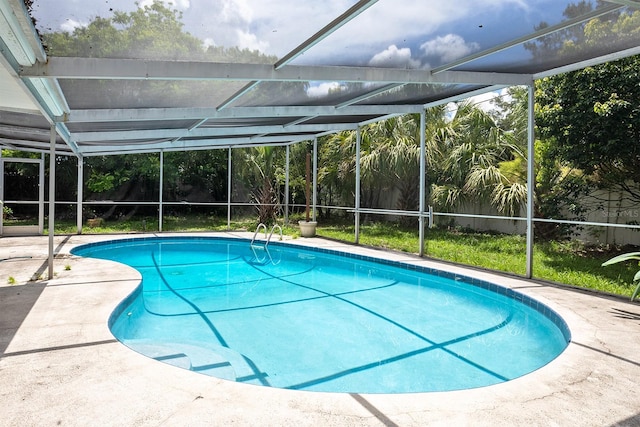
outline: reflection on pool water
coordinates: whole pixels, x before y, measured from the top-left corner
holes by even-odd
[[[429,269],[330,251],[273,243],[266,248],[242,239],[191,237],[165,237],[130,239],[84,245],[75,249],[72,254],[118,261],[137,269],[142,275],[142,286],[121,304],[109,321],[113,334],[128,347],[155,359],[208,375],[244,383],[292,389],[335,392],[388,393],[443,391],[480,387],[507,381],[538,369],[557,357],[567,346],[571,336],[565,322],[551,309],[524,295],[487,282]]]

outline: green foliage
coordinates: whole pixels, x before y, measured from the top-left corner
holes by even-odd
[[[535,207],[534,213],[536,217],[561,219],[566,218],[577,220],[585,220],[586,207],[581,203],[581,198],[590,191],[588,181],[582,172],[569,166],[562,162],[552,154],[555,146],[555,139],[536,140],[535,149],[536,180]],[[550,239],[563,238],[573,233],[573,227],[565,224],[540,223],[536,225],[536,232],[540,239]]]
[[[155,154],[138,154],[132,155],[91,157],[87,159],[85,168],[88,172],[89,176],[86,182],[89,191],[88,198],[97,197],[104,199],[124,200],[135,198],[140,200],[140,193],[151,193],[156,192],[157,184],[159,177],[159,156]]]
[[[630,141],[637,141],[640,136],[640,110],[636,101],[640,95],[640,88],[637,83],[640,76],[640,57],[629,58],[542,80],[537,93],[537,99],[541,106],[538,118],[538,123],[543,137],[556,137],[556,144],[551,154],[566,160],[575,167],[595,176],[602,184],[613,184],[626,180],[640,181],[640,171],[637,167],[640,157],[640,147]]]
[[[6,206],[3,206],[2,211],[3,218],[10,217],[12,214],[13,216],[13,211],[10,207]]]
[[[637,100],[640,95],[640,56],[635,56],[536,81],[536,125],[541,141],[537,142],[540,152],[536,152],[538,211],[536,215],[547,217],[561,218],[569,214],[576,219],[583,219],[586,208],[580,201],[581,196],[590,192],[595,187],[622,191],[632,200],[640,201],[640,193],[637,189],[640,182],[640,146],[634,142],[640,138],[640,111]],[[545,36],[524,45],[534,56],[545,62],[560,55],[569,56],[578,55],[585,50],[593,51],[605,45],[614,43],[621,48],[635,46],[640,29],[640,11],[626,8]],[[594,7],[593,2],[581,1],[567,7],[563,15],[569,19],[591,12]],[[565,226],[554,226],[555,230],[547,230],[550,237],[568,232]],[[545,28],[549,24],[542,22],[537,28]],[[542,225],[548,229],[553,226]]]
[[[228,150],[211,150],[207,151],[173,152],[164,154],[164,196],[166,201],[183,201],[200,202],[227,201],[227,180]]]
[[[622,296],[631,296],[631,290],[623,277],[631,271],[627,266],[618,265],[605,271],[601,268],[602,258],[607,252],[601,248],[591,248],[574,241],[571,245],[564,242],[548,241],[534,244],[534,274],[536,278]],[[525,275],[525,237],[493,233],[471,232],[442,229],[428,229],[425,251],[429,257],[500,271],[521,275]],[[361,244],[412,253],[416,253],[418,249],[418,230],[405,228],[393,223],[373,223],[361,226],[360,237]],[[331,225],[323,223],[318,229],[318,235],[348,242],[353,241],[354,229],[352,224],[337,224]]]
[[[273,63],[277,58],[265,56],[256,51],[242,50],[235,47],[229,49],[219,46],[212,46],[205,49],[202,41],[183,30],[182,15],[178,10],[171,9],[162,2],[155,0],[153,4],[141,7],[131,12],[114,11],[112,18],[97,17],[85,27],[77,27],[72,33],[62,32],[44,33],[43,37],[49,53],[54,56],[69,56],[184,60],[204,60],[220,62],[250,62]]]
[[[640,56],[635,56],[544,79],[537,82],[536,100],[538,104],[536,122],[542,138],[553,141],[548,154],[571,167],[583,171],[597,187],[624,191],[633,200],[640,201],[640,192],[636,189],[640,181],[640,147],[635,142],[640,138],[640,109],[636,100],[640,97],[640,87],[637,83],[640,77]],[[586,49],[593,50],[613,42],[621,48],[635,46],[640,30],[640,11],[628,8],[589,21],[583,25],[577,25],[561,33],[543,37],[536,43],[526,45],[534,54],[550,57],[560,54],[566,55],[577,54]],[[567,8],[564,16],[571,18],[594,9],[591,3],[583,1]]]
[[[264,63],[273,64],[278,58],[247,49],[227,48],[220,46],[206,48],[203,42],[194,36],[184,31],[181,13],[168,7],[161,1],[155,0],[153,4],[140,7],[131,12],[113,11],[113,18],[97,17],[85,27],[78,27],[71,33],[66,32],[44,33],[42,37],[49,53],[53,56],[73,56],[105,58],[132,58],[166,60],[179,60],[246,63]],[[154,108],[159,106],[176,107],[211,107],[212,100],[220,102],[230,95],[227,83],[212,81],[117,81],[101,80],[95,81],[76,80],[61,83],[65,92],[91,94],[90,98],[77,100],[76,108],[95,108],[93,98],[99,97],[106,108]],[[297,85],[293,90],[304,91],[304,86]]]
[[[281,211],[282,192],[281,187],[284,183],[284,151],[283,147],[263,146],[246,149],[236,150],[236,155],[244,162],[236,162],[237,165],[242,165],[240,173],[236,175],[237,179],[249,189],[251,199],[255,204],[258,215],[257,223],[263,223],[267,225],[274,224]]]
[[[425,149],[427,169],[426,181],[429,185],[429,202],[438,210],[451,211],[466,203],[490,203],[501,212],[512,215],[517,214],[526,201],[526,180],[523,173],[505,173],[498,164],[524,158],[523,151],[510,135],[499,127],[494,118],[476,106],[461,102],[453,119],[449,119],[444,105],[427,110]],[[367,207],[387,207],[381,205],[384,196],[395,190],[399,193],[396,208],[402,210],[417,210],[419,203],[420,115],[405,115],[369,125],[361,129],[361,205]],[[321,153],[321,182],[336,191],[331,194],[345,205],[353,205],[351,190],[355,181],[355,132],[342,132],[323,139],[324,149]]]
[[[419,172],[420,150],[419,142],[420,134],[420,119],[418,115],[407,115],[393,118],[380,122],[368,125],[362,132],[365,143],[365,150],[361,158],[362,175],[371,189],[378,189],[383,192],[394,189],[398,190],[399,196],[395,207],[400,210],[417,210],[419,198]]]
[[[627,261],[632,260],[636,261],[637,266],[640,259],[640,252],[633,252],[619,255],[603,263],[602,266],[606,266],[618,263]],[[640,291],[640,270],[638,270],[633,278],[633,282],[639,282],[632,295],[630,300],[632,300],[637,296]]]
[[[116,180],[114,174],[107,172],[103,173],[96,171],[92,171],[90,176],[86,183],[89,190],[96,193],[100,193],[112,190],[115,186]],[[120,184],[121,180],[118,180],[118,184]]]
[[[581,197],[589,191],[588,183],[583,173],[557,158],[553,152],[557,142],[553,137],[535,141],[534,156],[535,171],[534,216],[544,218],[567,218],[576,220],[584,219],[585,208],[581,202]],[[505,200],[521,200],[521,207],[526,196],[526,190],[527,158],[524,153],[527,145],[528,114],[528,90],[523,87],[514,87],[509,89],[508,96],[495,102],[502,115],[498,115],[496,119],[506,134],[505,136],[514,148],[512,159],[500,162],[498,166],[501,173],[512,184],[502,192],[516,193]],[[566,225],[546,223],[536,223],[536,233],[538,238],[549,239],[565,237],[572,232],[573,228]],[[541,106],[536,104],[536,118],[540,113]],[[503,199],[497,198],[496,202]]]
[[[319,197],[321,204],[349,206],[354,206],[355,172],[355,162],[356,136],[355,132],[340,132],[326,137],[321,138],[318,143],[319,155],[318,167]]]
[[[625,47],[632,47],[636,45],[638,35],[640,31],[640,11],[630,8],[626,8],[592,19],[580,25],[575,25],[539,38],[535,41],[525,43],[524,47],[531,52],[534,57],[544,60],[557,57],[576,57],[585,50],[594,50],[614,43],[619,46],[621,50]],[[582,0],[578,2],[569,4],[563,12],[564,17],[568,19],[574,19],[593,11],[594,7],[592,1]],[[549,23],[541,22],[534,29],[539,30],[549,27]]]
[[[508,163],[521,158],[520,165],[526,164],[523,146],[527,142],[515,138],[512,133],[501,128],[495,118],[478,107],[467,102],[458,103],[456,113],[452,119],[441,123],[441,128],[435,133],[438,149],[435,163],[429,166],[436,169],[437,174],[432,182],[432,203],[437,210],[450,211],[466,204],[475,203],[489,203],[502,213],[508,215],[517,215],[526,201],[526,179],[523,173],[506,173]]]

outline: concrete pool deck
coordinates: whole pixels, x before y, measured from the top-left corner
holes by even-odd
[[[143,235],[77,235],[56,237],[55,279],[26,281],[46,275],[48,237],[0,237],[0,426],[157,426],[265,425],[270,426],[414,426],[434,425],[511,426],[640,426],[640,305],[628,301],[480,271],[474,271],[409,255],[337,243],[322,239],[297,239],[292,243],[325,247],[455,271],[505,285],[546,303],[566,320],[572,332],[572,343],[557,359],[533,373],[499,385],[463,391],[390,395],[321,393],[275,389],[230,382],[174,367],[137,354],[116,341],[107,326],[107,318],[120,301],[138,286],[140,277],[136,270],[107,261],[84,259],[69,255],[72,247],[84,243]],[[206,235],[251,237],[252,233],[202,233]]]

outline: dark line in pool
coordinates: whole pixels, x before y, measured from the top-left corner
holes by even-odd
[[[183,353],[175,353],[177,354],[173,354],[167,355],[154,357],[152,358],[159,361],[163,361],[181,358],[185,358],[189,357],[185,354]]]
[[[404,359],[417,352],[424,352],[439,348],[462,361],[502,380],[508,379],[481,366],[444,347],[454,343],[463,341],[492,331],[503,327],[510,322],[511,316],[499,324],[491,328],[439,344],[434,342],[403,325],[372,310],[340,296],[347,295],[396,285],[397,282],[378,287],[333,294],[294,282],[284,278],[307,274],[316,267],[309,268],[305,271],[285,276],[277,277],[259,268],[267,264],[258,265],[245,261],[246,263],[261,273],[276,280],[323,294],[323,296],[301,300],[250,307],[222,310],[229,311],[270,306],[331,297],[356,307],[390,323],[432,345],[426,348],[403,354],[348,370],[329,376],[289,387],[287,388],[298,388],[320,383],[335,378],[375,367],[383,364],[392,363]],[[210,321],[198,307],[171,287],[161,271],[152,252],[153,260],[160,277],[170,291],[191,306],[206,322],[221,344],[228,348],[228,346],[220,334]],[[271,385],[263,378],[267,375],[261,372],[254,363],[243,355],[255,374],[236,379],[242,381],[258,378],[265,385]]]
[[[164,276],[159,265],[157,264],[154,251],[151,252],[151,257],[156,267],[157,272],[159,277],[168,289],[175,295],[186,303],[193,308],[194,311],[198,314],[211,330],[214,334],[222,346],[229,348],[228,344],[226,342],[215,326],[213,324],[208,317],[203,314],[197,306],[188,299],[182,296],[181,294],[174,290]]]
[[[425,337],[413,330],[401,324],[394,320],[380,314],[368,308],[356,303],[343,298],[337,294],[331,294],[311,287],[286,280],[281,280],[285,282],[308,289],[323,293],[329,297],[333,297],[337,299],[369,313],[381,319],[430,344],[437,346],[437,343]],[[512,313],[507,318],[500,323],[490,328],[449,341],[447,345],[452,344],[484,334],[501,328],[507,325],[512,320]],[[442,347],[442,350],[459,359],[491,375],[504,381],[509,379],[480,365],[464,357],[449,349]],[[269,273],[252,266],[265,274],[277,279],[278,278]],[[381,363],[375,362],[375,366]]]
[[[160,278],[163,282],[177,297],[181,299],[193,308],[210,329],[223,347],[230,348],[220,333],[210,320],[196,305],[176,291],[172,289],[170,285],[162,273],[160,266],[157,264],[154,251],[152,251],[151,256],[153,261],[156,266],[156,269]],[[254,362],[244,355],[241,355],[251,368],[255,374],[257,379],[259,379],[262,384],[267,386],[271,386],[269,382],[263,377],[267,375],[260,372]]]
[[[164,264],[160,265],[161,268],[180,267],[203,266],[217,264],[227,263],[242,258],[240,255],[234,258],[224,259],[217,261],[208,261],[188,263],[170,264]],[[154,265],[140,265],[126,264],[136,269],[154,269],[157,267]],[[116,259],[111,259],[114,261],[123,262],[122,260]],[[104,258],[98,258],[101,259],[106,259]],[[97,258],[96,256],[92,258]]]
[[[223,362],[206,365],[198,366],[194,366],[190,369],[193,371],[197,371],[196,372],[213,369],[216,369],[224,367],[232,367],[231,363],[227,361]]]
[[[416,271],[454,280],[463,280],[470,286],[491,291],[517,301],[537,311],[557,326],[563,335],[567,345],[571,340],[571,333],[566,323],[559,314],[544,304],[512,289],[470,276],[440,270],[430,267],[420,266],[399,261],[393,261],[378,257],[357,254],[334,249],[315,247],[309,247],[275,241],[271,243],[273,247],[288,247],[313,254],[323,254],[334,255],[353,260],[372,262],[378,265],[396,267],[406,272]],[[71,254],[81,256],[90,256],[81,254],[93,248],[106,249],[104,248],[116,249],[126,247],[130,248],[147,245],[151,242],[174,242],[183,243],[186,237],[160,237],[156,235],[152,237],[138,237],[83,244],[76,248],[72,248]],[[187,238],[191,244],[210,243],[214,241],[226,243],[228,247],[241,247],[244,240],[245,247],[249,240],[230,237],[197,237],[191,236]]]
[[[435,350],[442,350],[452,355],[463,362],[468,364],[490,375],[503,381],[507,381],[510,379],[488,369],[472,361],[453,352],[445,347],[479,336],[487,334],[503,327],[511,321],[511,316],[499,324],[487,329],[473,333],[463,337],[459,337],[439,344],[434,342],[433,345],[401,354],[374,362],[362,365],[335,373],[324,377],[290,386],[284,388],[297,390],[333,380],[356,373],[368,370],[384,365],[406,359]]]
[[[262,278],[233,282],[231,282],[204,286],[184,287],[179,290],[205,289],[210,288],[217,288],[227,286],[231,286],[238,285],[246,283],[250,283],[252,281],[261,281],[266,279]],[[310,269],[304,271],[293,273],[286,275],[280,277],[291,277],[307,273],[312,270]],[[151,290],[147,292],[159,293],[166,292],[172,292],[165,290]],[[270,276],[270,278],[276,280],[281,280],[274,276]],[[186,267],[191,266],[188,264],[183,265]],[[152,267],[144,267],[148,269],[152,269]],[[261,270],[256,270],[258,271],[264,274]],[[161,269],[165,266],[160,266]],[[139,272],[142,274],[142,271]]]
[[[190,316],[197,315],[201,312],[207,314],[228,312],[246,310],[291,304],[329,298],[342,295],[346,295],[381,289],[397,285],[398,281],[392,283],[370,288],[356,290],[333,294],[327,293],[326,292],[322,295],[314,297],[302,298],[294,300],[282,301],[273,303],[239,307],[215,310],[211,310],[187,313],[164,314],[155,312],[145,307],[148,312],[156,316],[163,317],[171,317]],[[248,283],[246,282],[236,282],[236,284],[243,283]],[[174,292],[171,290],[169,291],[160,291],[163,292]],[[148,291],[154,293],[158,291]],[[181,288],[182,291],[187,288]],[[280,280],[278,279],[271,278],[275,280]]]

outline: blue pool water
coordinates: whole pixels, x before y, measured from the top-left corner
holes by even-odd
[[[551,309],[524,295],[490,283],[417,267],[328,251],[271,243],[266,250],[241,239],[184,237],[130,239],[84,245],[72,251],[76,255],[117,261],[137,269],[143,276],[141,287],[122,303],[109,319],[112,332],[122,343],[149,357],[197,372],[244,383],[292,389],[335,392],[388,393],[443,391],[480,387],[507,381],[538,369],[558,356],[567,346],[571,336],[565,322]]]

